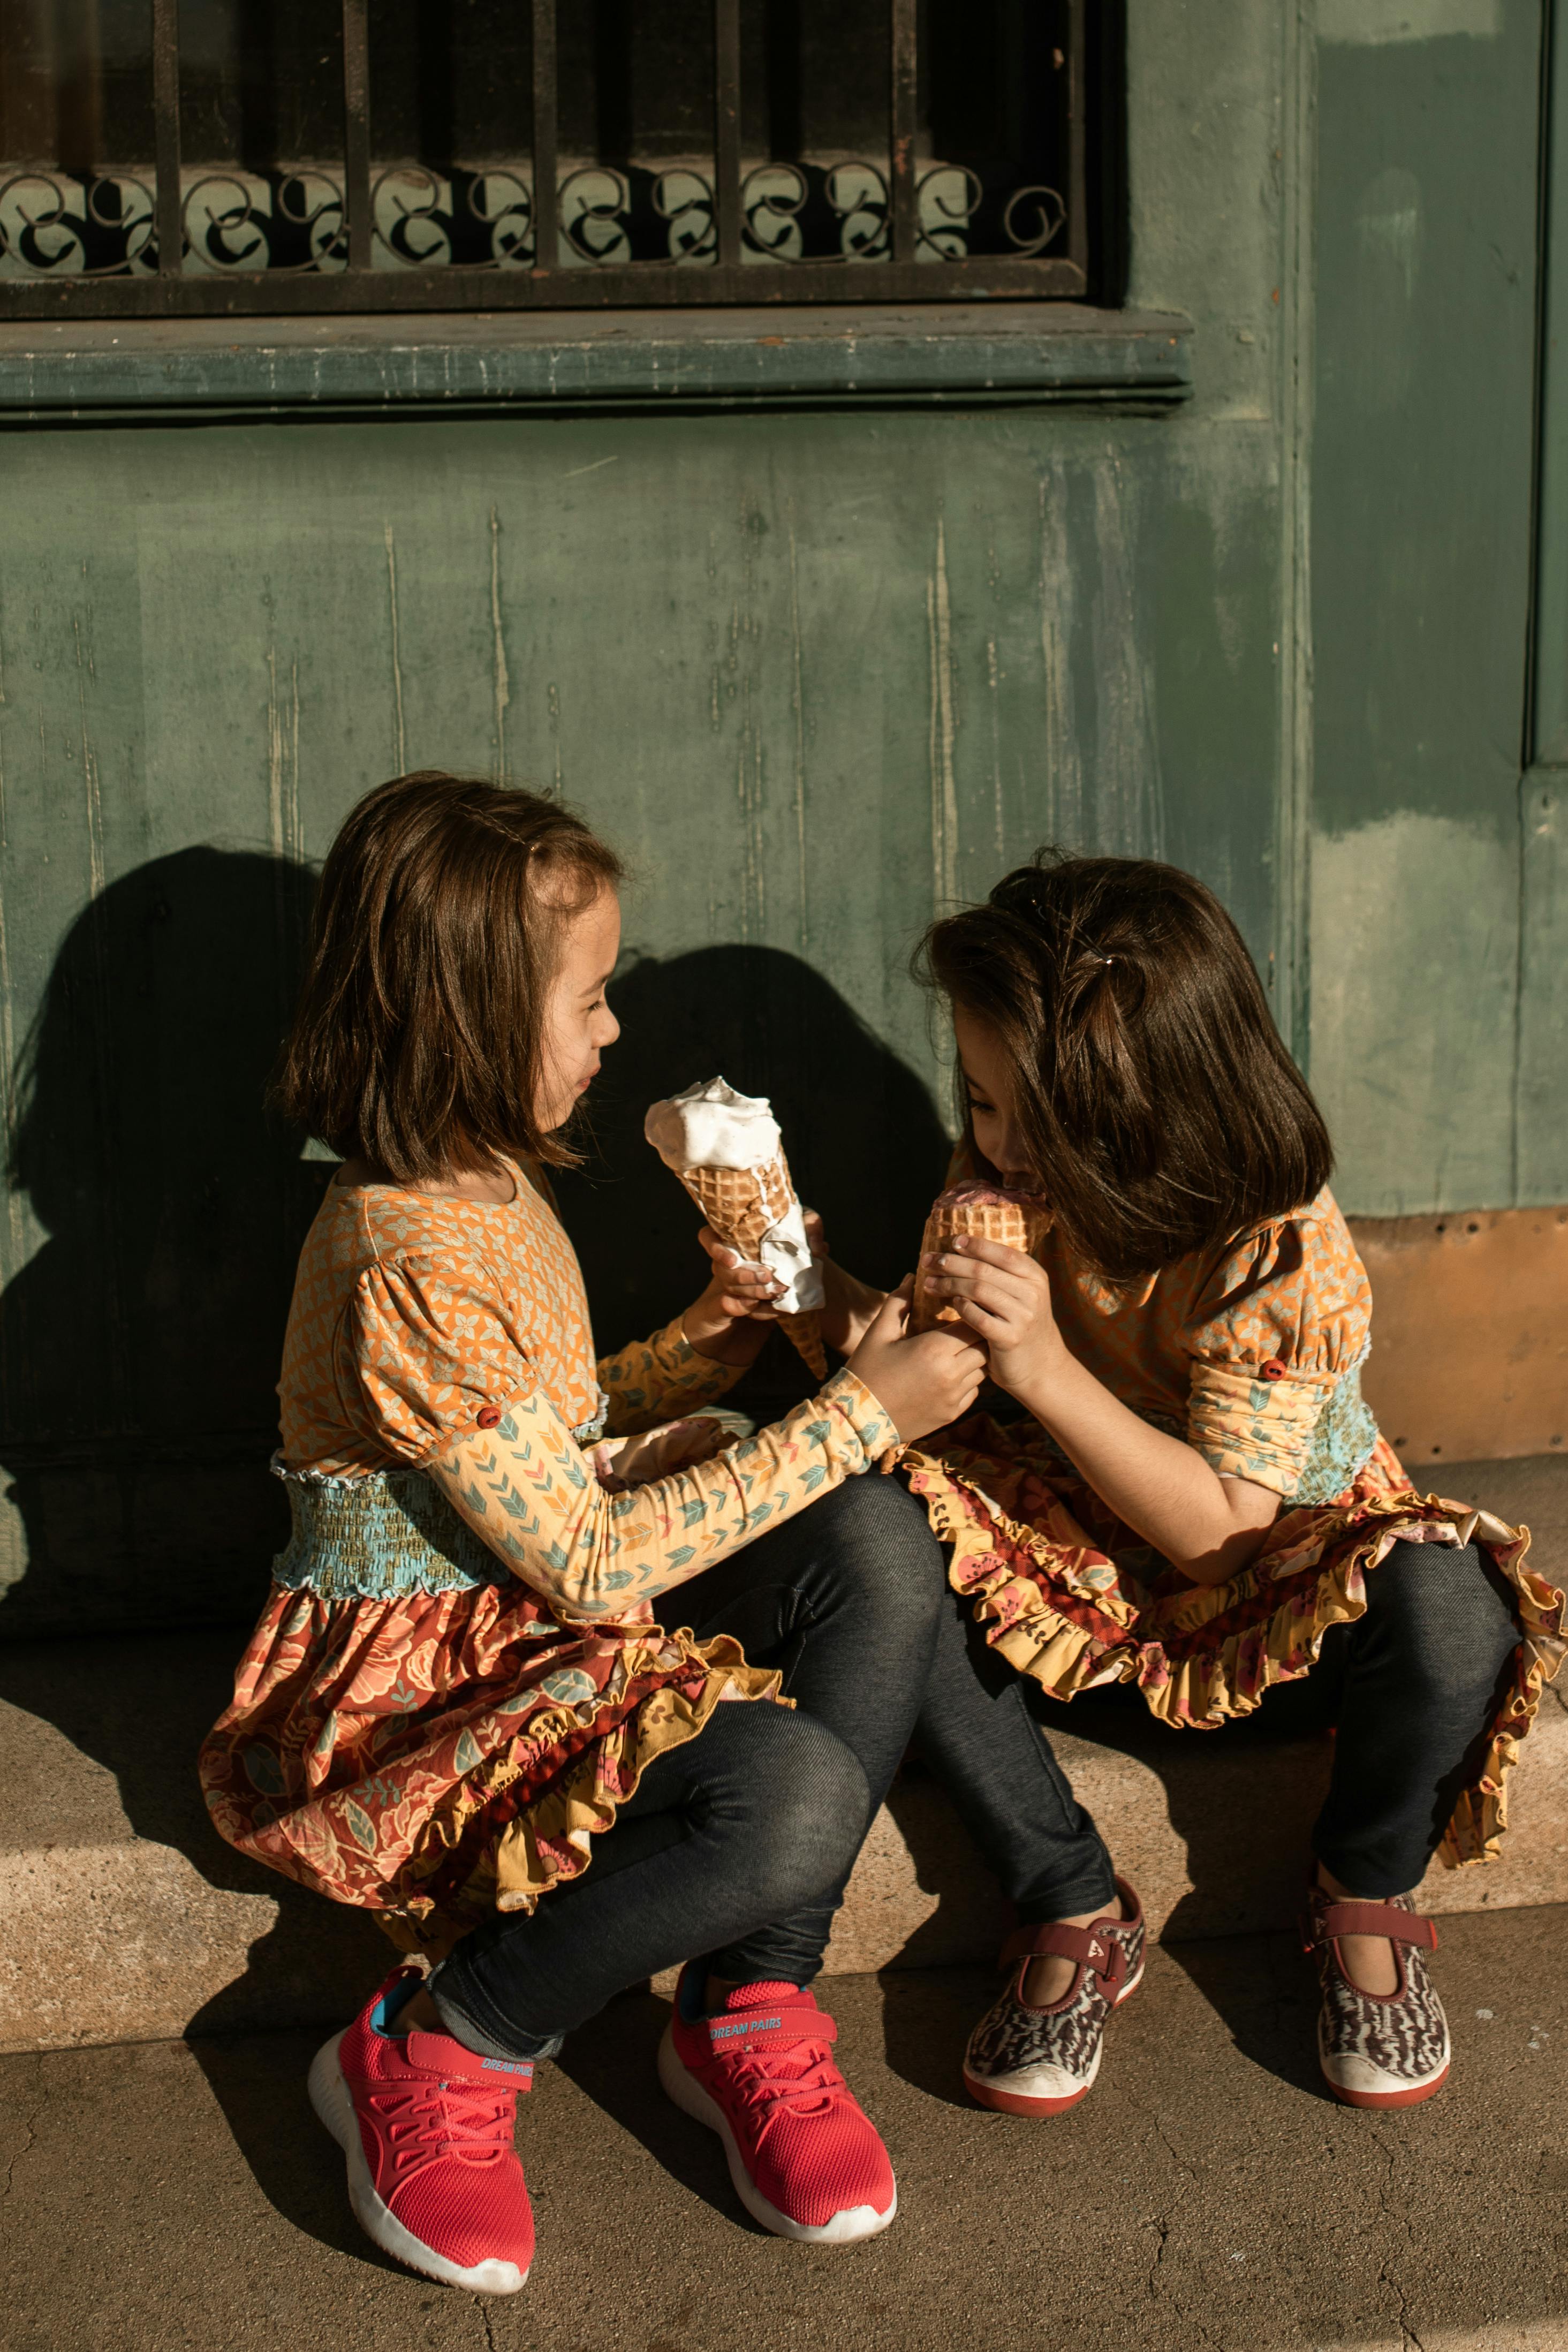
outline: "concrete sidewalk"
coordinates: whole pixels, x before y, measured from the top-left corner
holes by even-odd
[[[340,2155],[308,2110],[304,2080],[313,2032],[47,2052],[0,2059],[0,2147],[7,2352],[717,2352],[792,2346],[878,2352],[1565,2352],[1568,2336],[1568,1908],[1542,1907],[1446,1919],[1437,1967],[1458,2042],[1451,2082],[1432,2104],[1399,2116],[1374,2116],[1335,2105],[1315,2074],[1312,1974],[1287,1937],[1246,1937],[1155,1949],[1145,1987],[1114,2023],[1100,2084],[1082,2107],[1051,2125],[987,2115],[963,2105],[956,2074],[962,2040],[995,1980],[983,1970],[909,1971],[826,1985],[848,2074],[888,2138],[900,2176],[901,2214],[884,2237],[844,2252],[790,2246],[757,2231],[732,2195],[716,2142],[664,2102],[652,2071],[664,2004],[628,1995],[541,2076],[518,2127],[540,2227],[534,2277],[517,2299],[480,2303],[395,2270],[361,2240],[348,2212]]]

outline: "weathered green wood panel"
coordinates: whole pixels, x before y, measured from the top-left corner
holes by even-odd
[[[756,414],[618,408],[45,426],[0,437],[0,982],[17,1140],[0,1313],[9,1549],[0,1630],[243,1610],[259,1585],[276,1522],[263,1460],[291,1256],[320,1176],[258,1110],[317,858],[350,799],[398,766],[434,761],[546,783],[589,810],[632,859],[622,1045],[599,1113],[608,1162],[569,1188],[607,1339],[679,1303],[690,1219],[634,1134],[645,1097],[714,1065],[780,1096],[800,1172],[848,1257],[896,1274],[941,1154],[946,1078],[904,961],[923,921],[1044,839],[1166,855],[1206,875],[1233,905],[1302,1051],[1304,865],[1314,727],[1312,1060],[1341,1136],[1344,1197],[1364,1211],[1512,1199],[1519,998],[1519,772],[1529,505],[1536,15],[1522,0],[1475,0],[1475,36],[1419,39],[1420,0],[1324,1],[1321,53],[1284,0],[1135,4],[1129,30],[1134,303],[1193,319],[1193,400],[1165,414],[1084,405],[910,406],[852,397]]]
[[[1267,440],[1242,430],[1220,488],[1203,448],[1173,446],[1163,421],[1035,413],[383,422],[33,433],[5,444],[8,530],[0,565],[6,950],[14,1035],[43,1021],[24,1088],[4,1340],[24,1617],[127,1590],[176,1490],[146,1468],[176,1455],[195,1489],[262,1438],[290,1254],[315,1180],[256,1110],[315,858],[354,795],[399,767],[438,762],[517,775],[566,794],[613,835],[635,869],[627,935],[661,1042],[689,967],[658,982],[669,959],[722,946],[719,996],[754,1010],[805,992],[814,1023],[773,1025],[742,1078],[806,1103],[819,1047],[834,1071],[863,1024],[871,1094],[843,1100],[860,1207],[821,1140],[802,1133],[797,1153],[864,1259],[898,1273],[941,1151],[925,1012],[904,971],[909,946],[936,905],[977,891],[1043,838],[1169,854],[1212,872],[1266,955],[1271,929],[1273,671]],[[622,1194],[582,1203],[607,1318],[675,1304],[691,1279],[639,1240],[661,1185],[650,1154]],[[644,1095],[691,1074],[628,1050]],[[630,1082],[604,1114],[622,1130],[641,1105]],[[216,1553],[233,1568],[255,1536],[247,1526]]]
[[[1541,10],[1534,0],[1363,6],[1335,2],[1322,14],[1317,195],[1316,402],[1312,451],[1313,794],[1311,1068],[1339,1141],[1346,1203],[1369,1215],[1559,1198],[1568,1192],[1568,1148],[1559,1100],[1521,1087],[1521,780],[1530,593]],[[1537,964],[1529,974],[1532,999],[1552,982]]]

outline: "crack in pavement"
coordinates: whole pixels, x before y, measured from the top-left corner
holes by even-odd
[[[484,2331],[486,2352],[497,2352],[497,2341],[493,2330],[491,2316],[486,2299],[476,2294],[474,2300]]]
[[[1154,2216],[1147,2224],[1158,2231],[1159,2241],[1145,2284],[1151,2298],[1161,2299],[1167,2294],[1173,2308],[1184,2326],[1197,2331],[1199,2342],[1218,2350],[1218,2340],[1211,2334],[1203,2318],[1192,2313],[1175,2288],[1162,2289],[1157,2278],[1165,2260],[1172,2225],[1162,2217]],[[1157,2112],[1153,2118],[1156,2133],[1178,2170],[1196,2185],[1198,2179],[1197,2170],[1180,2152],[1167,2133],[1162,2117]]]
[[[1414,2244],[1414,2224],[1408,2210],[1402,2210],[1393,2204],[1389,2193],[1399,2168],[1399,2151],[1393,2136],[1385,2130],[1374,2134],[1374,2144],[1385,2160],[1386,2171],[1378,2191],[1378,2211],[1381,2218],[1402,2224],[1407,2242]],[[1426,2351],[1409,2317],[1408,2295],[1394,2264],[1392,2250],[1380,2262],[1379,2285],[1390,2291],[1396,2305],[1395,2315],[1400,2327],[1402,2345],[1417,2352]]]
[[[37,2127],[49,2103],[46,2093],[33,2111],[22,2119],[22,2128],[26,2136],[23,2144],[11,2154],[5,2163],[3,2184],[0,2188],[0,2204],[11,2195],[16,2168],[31,2151],[37,2143]]]

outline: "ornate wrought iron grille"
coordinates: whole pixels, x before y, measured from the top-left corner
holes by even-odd
[[[529,0],[513,15],[527,47],[501,93],[512,115],[511,147],[471,162],[384,159],[371,100],[405,66],[388,5],[340,0],[340,155],[266,164],[183,157],[181,0],[142,0],[150,14],[151,166],[0,163],[0,317],[259,313],[1084,297],[1090,249],[1085,153],[1085,0],[1023,0],[1008,14],[1014,44],[999,66],[1019,134],[1006,160],[933,151],[931,92],[944,72],[937,0],[839,0],[837,14],[885,91],[885,137],[864,152],[812,152],[783,107],[757,102],[773,17],[754,0],[702,0],[701,39],[695,46],[697,151],[634,160],[629,140],[562,141],[562,66],[588,17],[587,0]],[[336,70],[339,26],[325,8],[310,23],[321,67]],[[594,19],[633,27],[635,0]],[[946,40],[967,21],[948,5]]]

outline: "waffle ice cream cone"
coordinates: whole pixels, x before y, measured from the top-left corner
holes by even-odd
[[[799,1209],[787,1161],[782,1150],[764,1166],[746,1170],[695,1166],[680,1171],[681,1180],[718,1238],[751,1264],[768,1263],[763,1254],[768,1236]],[[827,1362],[821,1333],[821,1314],[815,1307],[789,1312],[780,1308],[778,1319],[790,1340],[819,1379],[826,1377]]]
[[[822,1282],[810,1247],[779,1129],[767,1098],[744,1097],[717,1078],[651,1108],[644,1132],[697,1204],[717,1238],[749,1264],[763,1265],[787,1286],[778,1308],[779,1325],[818,1379],[826,1378],[827,1363],[821,1335]]]
[[[967,1183],[945,1192],[935,1202],[927,1217],[921,1245],[921,1257],[946,1250],[960,1236],[975,1236],[1033,1255],[1051,1226],[1051,1214],[1043,1198],[980,1183]],[[959,1311],[944,1294],[929,1291],[923,1265],[917,1272],[909,1328],[918,1332],[963,1320]]]

